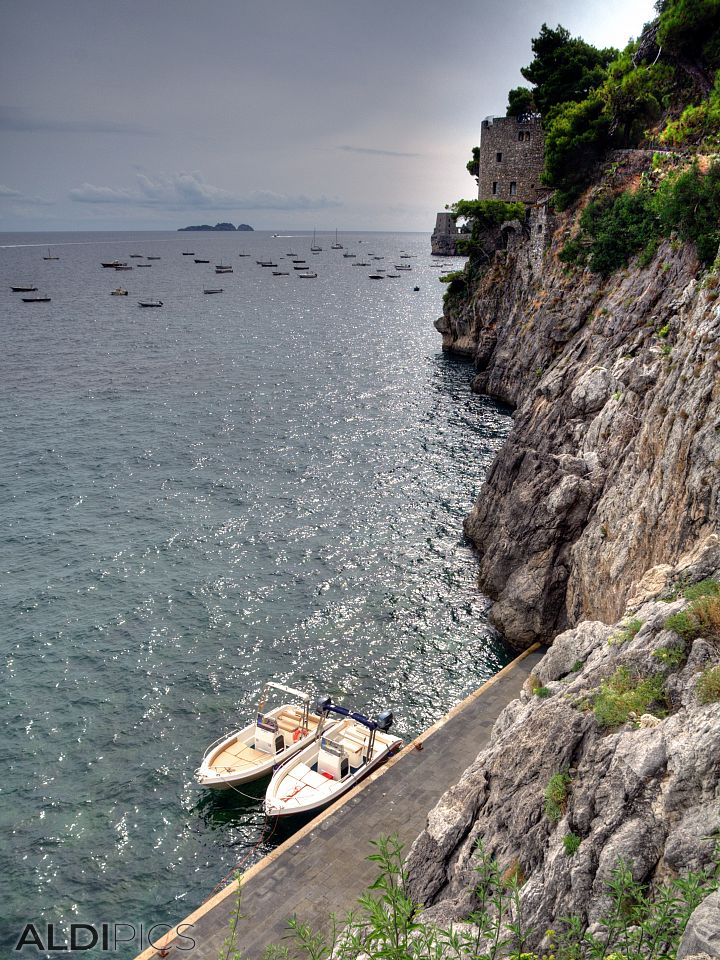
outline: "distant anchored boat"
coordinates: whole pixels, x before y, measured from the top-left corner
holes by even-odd
[[[46,295],[39,295],[35,296],[22,297],[23,302],[50,302],[51,298]]]
[[[204,294],[219,294],[223,292],[223,288],[205,288],[203,291]]]
[[[48,250],[47,256],[43,256],[43,260],[59,260],[59,256],[55,255],[52,255],[49,247]]]
[[[119,287],[110,292],[112,296],[128,296],[128,290]]]
[[[37,291],[37,287],[31,284],[25,284],[19,285],[11,286],[11,291],[16,292],[33,292]]]
[[[101,266],[104,268],[115,268],[127,266],[126,262],[121,261],[117,260],[101,262]]]
[[[147,308],[162,307],[163,305],[163,301],[159,299],[147,299],[138,301],[138,306]]]

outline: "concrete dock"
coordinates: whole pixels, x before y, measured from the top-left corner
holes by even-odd
[[[288,933],[288,919],[294,915],[317,930],[325,930],[331,912],[342,918],[377,875],[377,867],[365,859],[372,851],[370,841],[382,835],[396,834],[407,848],[425,826],[427,814],[447,788],[457,781],[488,741],[493,724],[505,705],[518,696],[524,683],[543,655],[536,643],[407,746],[399,754],[243,874],[241,880],[229,884],[136,959],[149,960],[164,956],[180,960],[218,960],[226,955],[231,920],[237,911],[239,885],[241,905],[232,948],[248,960],[257,960],[269,944],[281,944]]]

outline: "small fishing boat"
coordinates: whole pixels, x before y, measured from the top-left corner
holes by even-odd
[[[344,258],[355,258],[357,254],[350,252],[345,252],[343,255]]]
[[[43,256],[43,260],[59,260],[59,256],[56,255],[52,255],[49,247],[48,250],[47,256]]]
[[[184,256],[194,256],[194,252],[192,251],[183,251],[182,254]]]
[[[365,261],[357,261],[352,265],[354,266],[363,267],[370,266],[369,262]]]
[[[285,271],[273,270],[272,273],[273,276],[289,276],[289,272]]]
[[[110,292],[112,296],[128,296],[128,290],[119,287]]]
[[[151,268],[153,264],[147,263],[141,263],[136,265],[138,269],[139,268]]]
[[[119,264],[115,266],[115,270],[118,271],[128,271],[133,269],[134,268],[130,265],[124,264]]]
[[[294,265],[293,269],[296,271],[306,271],[310,268],[305,264],[297,264],[299,265]]]
[[[399,278],[400,276],[400,274],[396,273],[388,273],[385,275],[389,278]]]
[[[386,278],[384,274],[372,274],[368,276],[370,280],[371,279],[378,280]]]
[[[325,729],[331,729],[336,723],[327,723],[327,714],[317,714],[310,711],[310,695],[279,683],[266,682],[261,693],[254,721],[244,728],[219,738],[208,747],[195,774],[196,781],[202,785],[216,789],[225,789],[270,775],[277,764],[290,759]],[[294,700],[265,711],[265,705],[274,691],[290,695]]]
[[[412,268],[412,266],[408,264],[400,265],[394,264],[394,268],[399,271],[410,271]]]
[[[160,260],[162,256],[156,255],[148,255],[147,258],[149,260]]]
[[[142,259],[144,255],[136,253],[134,254],[130,254],[129,257],[132,258],[138,259]]]
[[[215,274],[233,273],[233,270],[232,266],[220,264],[215,266]]]
[[[419,286],[414,286],[413,291],[415,292],[419,292],[420,288]]]
[[[112,261],[101,262],[101,266],[104,268],[115,268],[127,266],[126,262],[120,261],[116,259]]]
[[[308,813],[325,806],[342,796],[401,746],[402,741],[387,732],[394,721],[392,711],[385,711],[373,719],[333,703],[329,697],[317,702],[317,711],[323,718],[333,715],[343,718],[332,727],[323,729],[321,737],[316,739],[275,771],[267,790],[265,800],[265,813],[277,817]]]
[[[278,264],[272,261],[258,261],[260,266],[266,268],[277,268]]]
[[[210,263],[210,260],[208,259],[195,258],[194,261],[195,263],[208,264]]]
[[[150,308],[163,306],[163,301],[159,299],[148,299],[144,300],[138,301],[138,305],[141,307]]]
[[[37,287],[31,284],[25,284],[21,285],[10,286],[11,291],[16,292],[33,292],[37,291]]]
[[[204,294],[219,294],[223,292],[223,288],[205,288],[203,291]]]
[[[239,253],[238,256],[242,258],[251,256],[247,253]]]
[[[36,302],[50,302],[51,298],[46,295],[38,295],[34,296],[22,297],[23,302],[29,302],[27,303]]]
[[[307,273],[300,273],[298,274],[299,278],[306,279],[310,279],[317,278],[317,273],[313,272],[309,272]]]

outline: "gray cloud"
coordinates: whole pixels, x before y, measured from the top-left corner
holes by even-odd
[[[141,172],[136,175],[137,186],[133,188],[118,188],[84,183],[68,192],[73,201],[92,204],[119,204],[177,210],[196,208],[207,210],[219,209],[268,210],[318,210],[341,206],[341,201],[324,196],[310,197],[303,194],[280,194],[269,191],[254,191],[245,195],[236,195],[231,192],[207,183],[199,172],[167,174],[161,173],[150,175]]]
[[[39,205],[52,205],[53,201],[47,199],[39,196],[34,196],[28,195],[0,183],[0,201],[7,200],[19,202],[24,204]]]
[[[347,152],[369,155],[409,158],[421,158],[423,155],[419,153],[405,152],[374,148],[358,147],[347,145],[342,145],[337,149]]]
[[[0,105],[0,130],[5,132],[54,133],[109,134],[155,136],[155,132],[148,128],[134,123],[88,118],[80,120],[42,117],[17,108]]]

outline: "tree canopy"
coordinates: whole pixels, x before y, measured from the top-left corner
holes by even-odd
[[[607,68],[619,53],[614,48],[598,49],[580,38],[574,38],[567,29],[559,25],[554,30],[543,24],[537,37],[532,39],[533,60],[528,66],[521,69],[521,75],[535,86],[531,96],[537,109],[544,118],[557,106],[564,103],[581,101],[604,80]],[[526,88],[517,88],[512,92],[518,97],[518,91]]]

